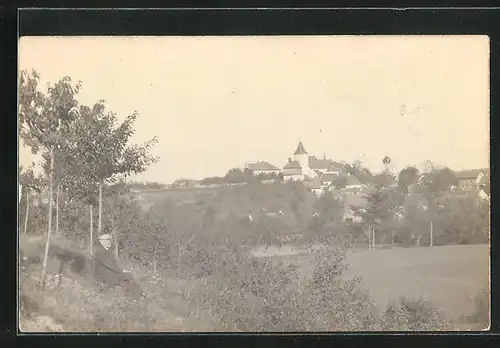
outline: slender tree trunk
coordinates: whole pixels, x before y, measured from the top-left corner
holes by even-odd
[[[25,214],[24,231],[25,236],[27,233],[28,220],[29,212],[29,192],[30,191],[26,190],[26,210]]]
[[[118,232],[116,228],[113,233],[114,245],[114,249],[115,257],[118,258],[119,254],[118,241],[117,232]]]
[[[178,277],[180,280],[181,266],[181,252],[182,254],[180,239],[179,237],[178,242]]]
[[[372,243],[373,243],[372,249],[375,249],[376,247],[376,231],[374,227],[372,231],[373,235]]]
[[[58,183],[56,193],[56,219],[55,234],[58,235],[59,233],[59,198],[60,186]]]
[[[430,224],[430,247],[433,247],[433,231],[434,223],[433,219],[431,219]]]
[[[42,270],[41,279],[40,278],[42,289],[45,284],[46,266],[47,268],[48,255],[50,244],[51,233],[52,225],[52,202],[53,178],[54,156],[54,148],[51,148],[50,166],[49,179],[49,201],[48,216],[48,227],[47,236],[44,255],[43,262],[43,266]]]
[[[98,215],[99,213],[98,222],[98,235],[100,236],[102,232],[101,228],[102,228],[102,190],[102,183],[99,183],[99,210]]]
[[[372,246],[372,240],[371,242],[372,234],[371,225],[368,229],[368,240],[369,250],[371,250]]]
[[[156,258],[157,254],[157,244],[155,244],[153,259],[153,273],[155,277],[156,275],[156,270],[157,262]]]
[[[89,253],[92,259],[93,259],[93,209],[92,205],[89,206],[90,218],[90,228],[89,247]]]

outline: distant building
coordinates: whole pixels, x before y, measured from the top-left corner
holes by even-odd
[[[356,222],[360,222],[360,218],[355,215],[355,208],[362,208],[368,204],[367,196],[372,192],[372,188],[370,186],[360,185],[352,185],[348,188],[335,189],[332,193],[336,199],[340,202],[344,209],[343,220],[346,221]]]
[[[352,175],[347,175],[345,176],[346,182],[346,189],[362,189],[363,187],[363,185],[356,176]]]
[[[258,161],[258,162],[246,164],[245,169],[246,169],[250,170],[253,174],[254,176],[261,175],[279,175],[281,171],[279,168],[267,162],[263,161]]]
[[[187,179],[179,179],[175,181],[169,186],[172,188],[182,188],[195,187],[199,185],[199,181],[195,180]]]
[[[319,196],[320,195],[324,193],[325,189],[325,188],[322,184],[319,178],[313,178],[315,179],[308,180],[304,180],[303,182],[305,187]]]
[[[300,140],[292,158],[291,156],[288,160],[281,169],[265,161],[260,161],[246,164],[245,168],[251,171],[254,175],[267,174],[281,174],[283,181],[303,181],[306,187],[311,191],[319,195],[327,191],[332,184],[339,176],[343,175],[344,169],[344,165],[333,161],[329,159],[324,154],[322,159],[309,155],[301,141]],[[360,183],[355,177],[350,179],[350,187],[358,187]]]
[[[284,181],[285,180],[299,181],[303,180],[302,168],[299,162],[298,161],[294,161],[290,158],[289,157],[288,161],[283,168],[282,172]]]
[[[284,166],[282,171],[284,180],[301,180],[314,179],[327,172],[333,162],[325,157],[321,160],[314,156],[310,156],[307,152],[302,142],[299,142],[296,150],[293,155],[293,161],[291,157]]]
[[[482,169],[474,169],[470,170],[455,171],[455,176],[458,182],[458,187],[464,190],[474,189],[478,188],[481,181],[486,175],[488,172],[488,170]]]
[[[479,182],[479,194],[478,192],[479,197],[483,200],[489,200],[490,198],[490,174],[486,173],[481,179]]]

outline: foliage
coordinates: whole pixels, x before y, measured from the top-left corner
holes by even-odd
[[[361,207],[357,206],[352,207],[355,216],[360,218],[363,225],[370,229],[375,229],[376,231],[385,233],[394,221],[396,213],[399,209],[399,205],[398,202],[399,198],[396,193],[387,186],[379,184],[374,187],[374,190],[366,195],[367,204]]]
[[[213,274],[203,292],[197,294],[198,300],[208,302],[227,329],[245,331],[304,331],[369,330],[376,326],[376,310],[364,293],[356,289],[360,280],[342,280],[342,270],[343,253],[330,251],[325,254],[318,255],[318,263],[311,280],[304,284],[297,281],[297,274],[294,265],[274,264],[269,260],[238,257],[231,253],[224,256],[227,260],[217,274]]]
[[[221,177],[209,177],[202,179],[200,182],[201,185],[218,185],[226,183],[226,182],[225,178]]]
[[[483,328],[487,328],[490,324],[490,312],[491,304],[490,293],[489,289],[485,288],[480,291],[474,298],[474,311],[472,315],[467,318],[470,323],[475,323],[482,324]]]
[[[22,186],[23,184],[23,197],[25,192],[30,191],[37,193],[41,192],[43,188],[47,186],[47,181],[41,174],[35,175],[34,170],[34,163],[25,169],[20,165],[19,172],[19,181]]]
[[[475,197],[467,196],[461,197],[451,197],[447,199],[441,199],[441,206],[436,217],[436,245],[457,244],[466,244],[489,243],[490,219],[490,208],[488,203],[481,201]]]
[[[90,199],[89,203],[95,203],[98,185],[102,183],[113,184],[133,173],[137,174],[143,171],[151,164],[156,162],[157,158],[150,156],[150,148],[157,142],[156,138],[141,145],[129,144],[129,140],[134,132],[133,126],[137,117],[137,113],[127,116],[123,123],[118,123],[116,115],[110,112],[105,112],[105,105],[101,101],[92,108],[85,106],[80,106],[78,117],[67,130],[66,137],[71,140],[64,143],[59,149],[61,166],[65,168],[64,186],[69,188],[69,200]]]
[[[334,239],[341,240],[345,240],[349,229],[343,224],[342,219],[344,213],[344,209],[338,201],[331,195],[323,195],[318,199],[314,205],[315,215],[310,221],[308,227],[305,232],[305,238],[311,242],[326,243],[324,242],[332,243]]]
[[[420,299],[416,300],[405,298],[404,297],[390,303],[381,318],[382,330],[391,331],[436,331],[445,330],[450,326],[440,312],[430,303]]]
[[[343,171],[343,175],[352,175],[356,177],[363,184],[368,184],[372,183],[372,182],[374,175],[368,168],[364,167],[362,162],[358,160],[352,162],[352,164],[348,164],[343,165],[344,169]]]
[[[106,110],[104,102],[100,101],[92,107],[79,104],[76,98],[81,86],[80,82],[74,85],[69,77],[65,77],[53,85],[48,85],[48,91],[45,95],[39,88],[39,75],[34,71],[30,74],[23,70],[20,75],[20,90],[19,105],[20,133],[26,145],[30,146],[33,152],[42,154],[42,166],[46,174],[50,168],[50,153],[54,148],[54,179],[56,184],[61,182],[67,190],[69,200],[77,200],[90,197],[90,203],[95,202],[96,186],[104,182],[114,183],[117,178],[144,171],[150,164],[157,162],[157,158],[150,156],[150,149],[156,142],[156,138],[141,145],[129,144],[129,140],[134,132],[134,123],[137,117],[137,113],[128,116],[120,124],[115,114]]]
[[[47,94],[42,93],[39,89],[39,76],[36,71],[32,71],[30,75],[27,71],[21,71],[20,75],[19,94],[19,114],[20,136],[31,149],[33,153],[39,153],[41,149],[47,151],[65,141],[65,137],[61,135],[61,131],[69,126],[76,116],[76,112],[77,102],[75,98],[79,91],[81,84],[73,85],[71,78],[65,77],[53,85],[49,85]]]
[[[224,176],[224,182],[229,183],[246,183],[255,181],[253,173],[249,170],[248,169],[242,170],[238,168],[234,168],[230,170],[229,170],[227,174]]]
[[[423,174],[420,179],[420,184],[421,192],[425,193],[430,195],[449,190],[451,186],[457,184],[457,180],[452,170],[446,167],[440,169],[433,166],[429,172]]]
[[[417,183],[420,176],[419,170],[414,167],[410,166],[401,170],[398,177],[398,182],[399,190],[404,194],[408,194],[408,190],[410,186],[414,185]]]

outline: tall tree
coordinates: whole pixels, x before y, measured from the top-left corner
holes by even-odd
[[[134,124],[138,116],[136,112],[126,117],[124,121],[120,123],[115,114],[106,110],[104,102],[100,101],[91,108],[87,106],[80,106],[77,120],[73,123],[73,127],[68,130],[68,138],[73,140],[66,142],[61,150],[64,154],[66,168],[64,172],[66,176],[65,185],[70,188],[70,200],[86,200],[87,204],[94,205],[98,204],[98,233],[102,233],[102,225],[103,213],[102,208],[103,196],[107,192],[112,192],[107,187],[112,187],[130,175],[143,172],[150,165],[157,162],[158,158],[151,155],[150,150],[157,141],[156,137],[142,144],[136,144],[130,143],[130,139],[134,133]],[[113,228],[113,237],[119,243],[119,228]]]

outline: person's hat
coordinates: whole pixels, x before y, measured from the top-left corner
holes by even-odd
[[[111,240],[111,236],[108,234],[103,234],[99,236],[98,239],[101,240]]]

